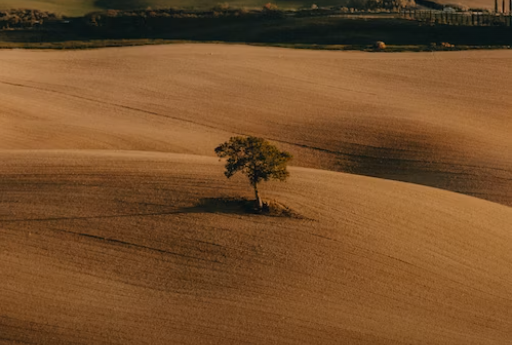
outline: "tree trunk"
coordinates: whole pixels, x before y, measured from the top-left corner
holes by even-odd
[[[257,188],[257,184],[254,184],[255,197],[256,197],[255,203],[256,207],[260,210],[263,208],[263,204],[261,199]]]

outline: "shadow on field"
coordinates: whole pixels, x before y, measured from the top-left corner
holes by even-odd
[[[265,202],[262,210],[259,210],[255,205],[255,201],[240,197],[221,197],[219,198],[206,198],[200,199],[196,205],[185,210],[185,212],[210,213],[233,214],[237,214],[241,215],[250,214],[260,215],[274,217],[281,217],[294,218],[298,219],[303,217],[286,206],[275,201]]]

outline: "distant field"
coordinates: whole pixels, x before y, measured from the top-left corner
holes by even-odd
[[[3,120],[0,124],[0,149],[41,148],[146,150],[213,155],[212,148],[222,140],[236,133],[259,135],[280,142],[296,155],[295,164],[417,183],[454,191],[506,204],[511,202],[511,51],[499,51],[428,53],[350,53],[313,51],[212,44],[183,44],[177,45],[62,52],[3,51],[0,60],[0,93],[3,97]],[[60,130],[56,132],[54,123],[58,123]]]
[[[149,7],[156,8],[174,7],[187,8],[211,8],[217,4],[226,2],[235,7],[261,7],[268,0],[234,0],[230,1],[202,0],[130,0],[126,1],[120,0],[20,0],[6,0],[0,2],[0,9],[25,8],[44,10],[67,15],[82,15],[92,11],[112,8],[125,9],[145,8]],[[320,6],[327,6],[340,5],[344,1],[328,0],[323,0],[319,1],[313,0],[309,1],[293,0],[280,0],[275,2],[282,8],[298,8],[304,6],[309,6],[314,3]],[[493,1],[481,0],[462,0],[458,1],[442,0],[441,3],[451,4],[455,3],[472,7],[487,8],[493,8]]]

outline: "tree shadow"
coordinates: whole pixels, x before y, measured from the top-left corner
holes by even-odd
[[[303,218],[303,217],[286,206],[275,201],[264,202],[264,205],[262,209],[257,208],[254,200],[249,200],[242,197],[221,197],[217,198],[203,198],[199,200],[197,204],[185,210],[186,212],[207,213],[233,214],[244,215],[250,214],[255,215],[259,215],[272,217]]]

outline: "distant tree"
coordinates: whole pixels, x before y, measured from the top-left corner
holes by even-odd
[[[274,3],[269,3],[271,2],[267,3],[263,6],[263,10],[270,11],[276,11],[278,10],[278,6]]]
[[[278,148],[262,138],[252,137],[239,137],[231,137],[230,140],[218,146],[215,150],[216,154],[221,158],[227,158],[225,176],[228,178],[232,177],[235,173],[240,172],[248,177],[250,183],[254,189],[256,200],[256,206],[262,210],[263,204],[258,189],[258,184],[262,181],[267,181],[271,179],[275,179],[281,181],[285,181],[289,175],[287,168],[287,163],[292,159],[292,155],[286,152],[280,151]]]

